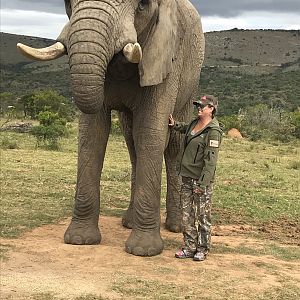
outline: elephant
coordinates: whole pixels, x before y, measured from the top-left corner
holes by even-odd
[[[180,135],[169,130],[168,118],[171,113],[179,121],[189,121],[193,110],[192,102],[198,94],[200,74],[204,56],[205,44],[200,15],[189,0],[65,0],[65,8],[69,19],[54,45],[38,50],[22,44],[16,45],[23,54],[37,60],[50,60],[68,54],[72,91],[75,103],[80,111],[78,142],[78,164],[75,200],[72,218],[64,236],[65,243],[80,245],[101,243],[101,235],[99,227],[100,181],[106,147],[110,131],[112,110],[118,111],[120,122],[127,146],[132,167],[131,180],[131,197],[129,206],[122,219],[123,225],[132,229],[125,243],[125,252],[139,256],[153,256],[162,253],[164,245],[160,230],[161,225],[160,212],[161,184],[163,160],[165,160],[167,177],[166,214],[166,229],[175,232],[181,232],[180,187],[181,181],[176,170],[176,160],[180,147],[181,140]]]

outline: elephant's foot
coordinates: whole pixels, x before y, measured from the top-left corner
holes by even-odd
[[[176,208],[173,207],[172,209],[168,209],[167,211],[167,215],[165,225],[166,229],[172,232],[173,232],[177,233],[182,232],[182,224],[181,226],[182,218],[182,214],[181,209],[176,207]]]
[[[133,229],[130,235],[125,244],[125,251],[128,253],[138,256],[154,256],[160,254],[163,250],[163,241],[160,235],[160,234],[159,230],[151,231],[143,231],[135,229]]]
[[[133,226],[133,210],[130,206],[124,214],[123,213],[122,221],[122,225],[127,228],[131,229]]]
[[[182,231],[181,220],[181,218],[169,218],[167,217],[165,225],[166,229],[172,232],[178,233]]]
[[[98,224],[88,223],[79,222],[71,221],[70,225],[66,231],[64,236],[64,240],[66,244],[83,245],[88,245],[99,244],[101,240],[101,235],[98,226]]]

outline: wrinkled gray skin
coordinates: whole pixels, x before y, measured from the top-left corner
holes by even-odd
[[[204,37],[201,26],[200,17],[188,0],[90,0],[65,0],[66,10],[70,20],[57,40],[65,45],[68,52],[72,86],[75,102],[81,111],[79,135],[78,174],[74,210],[72,220],[64,236],[65,242],[71,244],[98,244],[102,240],[98,226],[100,198],[100,188],[99,184],[111,123],[111,110],[118,110],[123,130],[129,151],[132,165],[132,190],[130,206],[123,217],[123,225],[133,229],[124,247],[128,253],[143,256],[152,256],[161,253],[163,249],[163,243],[160,233],[160,204],[162,163],[165,156],[167,172],[167,212],[166,225],[169,230],[179,233],[181,216],[179,206],[179,193],[180,185],[179,178],[175,170],[175,159],[180,146],[180,136],[168,130],[168,116],[172,113],[177,120],[190,120],[192,108],[192,100],[197,92],[201,67],[204,55]],[[128,63],[122,53],[125,44],[139,42],[143,52],[142,61],[138,64]]]

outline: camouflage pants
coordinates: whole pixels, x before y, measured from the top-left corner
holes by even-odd
[[[193,192],[194,182],[193,184],[193,179],[186,177],[182,177],[181,198],[182,220],[183,237],[186,249],[193,251],[199,250],[201,248],[205,248],[208,250],[210,249],[211,233],[211,208],[212,196],[213,188],[211,184],[206,187],[204,193],[199,195]]]

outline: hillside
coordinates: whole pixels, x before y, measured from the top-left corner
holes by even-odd
[[[241,67],[248,68],[255,72],[261,72],[268,73],[274,71],[283,66],[291,65],[296,69],[300,68],[299,62],[300,58],[300,31],[293,30],[289,31],[279,30],[240,30],[234,29],[229,31],[211,32],[205,34],[206,40],[206,45],[205,66]]]
[[[213,93],[222,99],[220,114],[236,113],[240,108],[257,103],[263,102],[268,104],[277,102],[281,98],[284,108],[292,110],[300,106],[300,89],[299,85],[300,67],[300,30],[242,30],[235,29],[227,31],[211,32],[205,34],[206,40],[206,48],[204,64],[201,80],[201,93]],[[1,45],[0,49],[1,65],[1,92],[11,92],[20,96],[39,88],[52,88],[57,90],[67,97],[71,97],[69,85],[69,73],[66,57],[51,62],[34,62],[22,56],[16,49],[16,43],[21,42],[36,47],[45,47],[52,43],[52,40],[33,37],[1,33]]]

